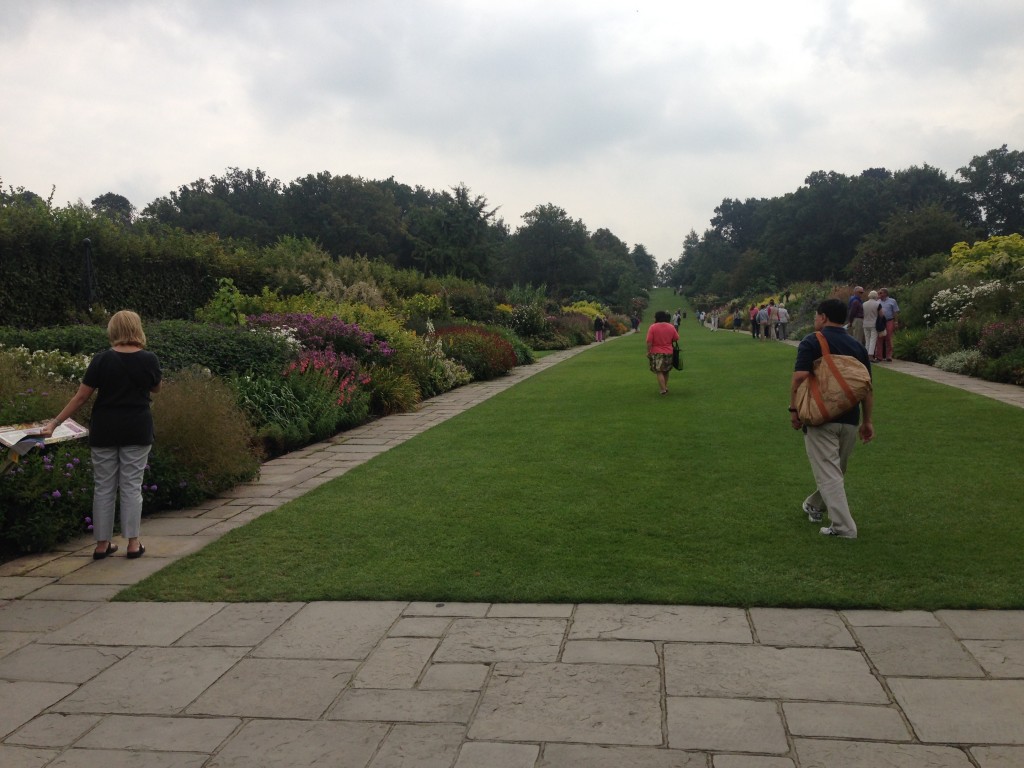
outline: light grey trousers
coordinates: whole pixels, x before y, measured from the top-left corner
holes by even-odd
[[[94,491],[92,512],[94,537],[96,541],[107,541],[112,539],[116,500],[120,491],[120,515],[122,535],[128,538],[137,538],[140,534],[142,503],[142,480],[151,446],[146,445],[91,448],[91,455],[94,478]]]
[[[833,529],[839,535],[852,538],[857,537],[857,528],[850,512],[845,487],[845,474],[848,462],[856,444],[858,427],[850,424],[829,423],[817,426],[808,427],[805,434],[805,447],[817,486],[815,491],[805,501],[812,506],[826,509]]]

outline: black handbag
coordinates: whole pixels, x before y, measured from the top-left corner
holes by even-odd
[[[879,332],[887,330],[887,322],[884,313],[879,312],[875,324],[875,330]]]
[[[672,363],[672,367],[677,370],[681,370],[683,366],[681,355],[681,351],[677,343],[673,341]]]

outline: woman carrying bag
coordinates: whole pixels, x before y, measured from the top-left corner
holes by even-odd
[[[656,311],[655,316],[655,322],[649,327],[646,338],[647,350],[650,370],[655,373],[659,384],[660,394],[664,395],[668,394],[668,378],[673,366],[673,347],[679,339],[679,334],[670,321],[670,314],[665,311]]]

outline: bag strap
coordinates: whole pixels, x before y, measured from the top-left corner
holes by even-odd
[[[856,397],[848,383],[843,377],[839,371],[832,357],[828,343],[823,333],[819,331],[815,333],[821,346],[823,360],[830,370],[834,378],[848,399],[848,402],[853,403],[857,402]]]

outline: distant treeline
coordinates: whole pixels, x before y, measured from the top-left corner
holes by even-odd
[[[0,191],[0,253],[18,258],[19,285],[41,272],[55,279],[71,278],[55,264],[78,260],[82,240],[88,236],[97,259],[134,258],[148,262],[147,272],[171,303],[192,301],[160,280],[165,265],[173,274],[210,271],[203,266],[214,251],[249,251],[249,257],[284,241],[311,241],[330,258],[361,257],[401,270],[410,268],[428,276],[454,276],[495,286],[544,285],[552,298],[595,298],[624,311],[656,281],[657,263],[642,243],[630,246],[605,228],[592,231],[554,204],[539,205],[524,216],[524,225],[512,232],[483,196],[475,195],[464,185],[440,192],[398,183],[393,178],[381,181],[318,172],[285,184],[261,171],[230,168],[224,175],[198,180],[150,203],[139,212],[126,197],[110,191],[85,205],[56,208],[35,193],[17,187]],[[242,286],[252,281],[244,277],[235,280]],[[100,269],[101,280],[111,274]]]
[[[685,293],[732,297],[761,292],[771,294],[797,281],[844,280],[874,286],[915,281],[943,268],[950,249],[955,243],[1024,232],[1024,152],[1010,151],[1004,146],[972,159],[954,178],[928,165],[892,172],[883,168],[866,169],[858,177],[823,171],[812,172],[798,190],[775,198],[726,199],[717,207],[709,228],[700,236],[693,230],[684,238],[682,256],[660,267],[661,284],[682,287]]]

